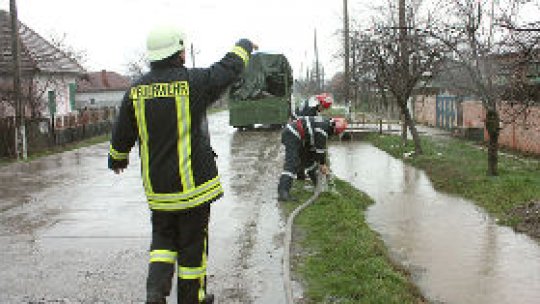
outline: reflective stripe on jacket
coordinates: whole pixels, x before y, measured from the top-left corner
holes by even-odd
[[[316,152],[316,159],[320,164],[324,164],[326,162],[327,142],[328,137],[331,133],[331,126],[330,119],[320,116],[311,116],[307,117],[299,117],[294,121],[290,123],[286,126],[287,130],[293,134],[303,143],[307,149]],[[299,129],[304,130],[301,133]]]

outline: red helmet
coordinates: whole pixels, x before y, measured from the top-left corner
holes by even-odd
[[[339,135],[340,134],[347,128],[348,124],[346,119],[341,117],[336,117],[332,119],[334,127],[334,131],[333,132],[335,135]]]
[[[319,103],[324,109],[328,109],[332,104],[333,103],[333,99],[330,94],[326,93],[323,93],[315,96]]]

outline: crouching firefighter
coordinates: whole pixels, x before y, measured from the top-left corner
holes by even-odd
[[[300,105],[296,110],[295,119],[299,117],[306,116],[318,116],[322,112],[330,108],[333,102],[333,99],[331,95],[327,93],[323,93],[311,97]],[[306,178],[305,172],[306,168],[307,160],[311,157],[310,153],[313,153],[304,146],[302,146],[299,153],[300,157],[300,163],[298,167],[297,178],[299,180],[305,180]]]
[[[299,107],[295,111],[294,115],[296,119],[297,118],[303,116],[318,116],[322,112],[330,108],[333,102],[332,96],[328,93],[322,93],[317,95],[313,96],[301,103]]]
[[[124,96],[113,130],[109,154],[109,168],[118,174],[128,166],[128,153],[138,140],[143,185],[151,213],[152,237],[150,248],[150,260],[147,279],[147,303],[166,303],[166,297],[170,295],[173,275],[177,272],[177,303],[213,303],[214,296],[206,293],[206,275],[208,244],[208,226],[210,211],[210,204],[223,195],[216,164],[205,125],[206,110],[239,76],[247,64],[251,53],[257,46],[247,39],[239,40],[231,51],[209,68],[191,69],[184,68],[185,56],[185,39],[183,33],[175,27],[162,26],[150,31],[147,40],[147,55],[150,62],[150,71],[135,82]]]
[[[306,172],[316,187],[317,183],[317,170],[321,170],[323,174],[328,174],[328,168],[326,164],[327,152],[327,141],[329,136],[334,135],[338,135],[344,131],[347,126],[347,121],[343,118],[334,118],[330,119],[319,116],[314,116],[310,117],[301,117],[290,123],[283,129],[281,139],[282,143],[285,147],[285,160],[283,170],[279,180],[278,189],[278,201],[290,201],[295,199],[290,196],[290,189],[297,172],[300,161],[299,153],[303,146],[315,153],[308,154],[311,156],[307,161]]]

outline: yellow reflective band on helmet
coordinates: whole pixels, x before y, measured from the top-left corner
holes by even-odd
[[[115,160],[125,160],[129,157],[128,156],[129,153],[118,152],[118,151],[114,149],[112,145],[110,145],[110,148],[109,153],[111,157]]]
[[[130,89],[130,98],[132,100],[141,98],[145,99],[162,98],[171,98],[181,96],[189,96],[189,85],[187,81],[174,81],[176,82],[164,83],[156,83],[145,85],[139,85]]]
[[[154,250],[150,252],[150,263],[157,262],[169,263],[173,264],[176,262],[177,256],[177,252],[166,250]]]
[[[185,200],[179,201],[171,201],[165,202],[155,201],[149,200],[150,208],[153,210],[162,210],[166,211],[171,210],[180,210],[194,207],[200,205],[213,199],[219,195],[223,193],[223,189],[220,183],[216,187],[207,192],[200,196]]]
[[[249,55],[246,50],[239,46],[235,46],[231,52],[239,56],[243,61],[246,67],[249,61]]]

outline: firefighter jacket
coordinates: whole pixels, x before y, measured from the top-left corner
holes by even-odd
[[[299,117],[294,121],[288,124],[286,128],[299,139],[306,148],[308,150],[315,152],[315,160],[321,164],[325,164],[327,156],[327,143],[328,137],[332,134],[333,130],[331,119],[320,116],[313,116],[307,117]]]
[[[306,100],[296,109],[294,117],[296,118],[304,116],[316,116],[319,114],[318,107],[316,106],[310,107],[309,104],[309,100]]]
[[[151,210],[173,211],[186,209],[212,202],[223,195],[214,154],[211,147],[205,123],[206,109],[219,98],[229,85],[236,81],[248,62],[252,48],[251,42],[244,39],[238,42],[231,52],[227,53],[223,59],[206,69],[188,69],[179,63],[175,66],[156,66],[134,83],[124,96],[117,120],[114,125],[109,154],[109,169],[124,168],[128,165],[128,153],[138,140],[143,186]]]

